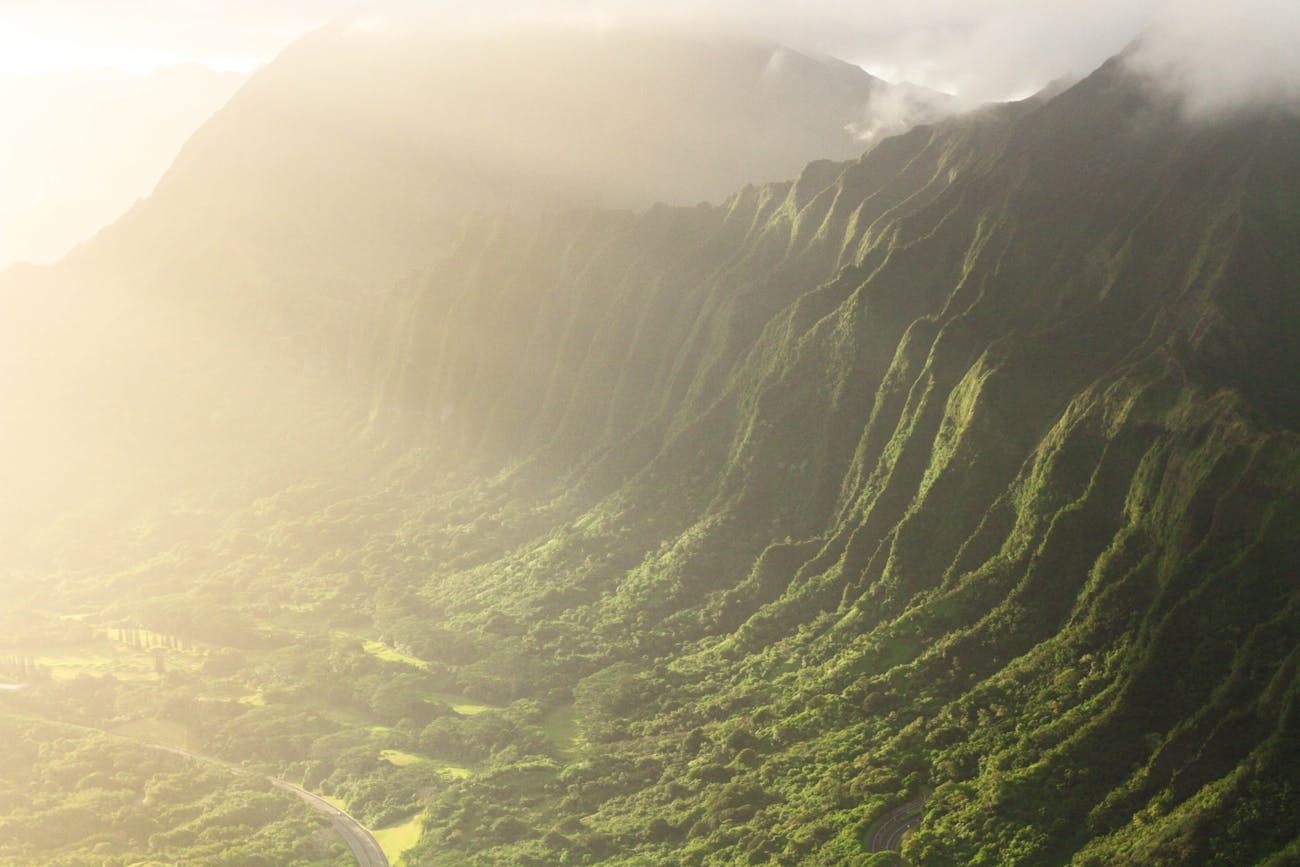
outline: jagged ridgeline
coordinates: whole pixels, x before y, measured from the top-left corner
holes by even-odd
[[[1300,858],[1297,694],[1300,485],[1300,121],[1268,111],[1194,124],[1127,76],[1118,59],[1060,96],[991,109],[883,141],[855,163],[814,163],[793,183],[746,188],[724,206],[480,222],[439,266],[394,294],[374,355],[378,373],[371,436],[415,436],[434,466],[492,480],[476,490],[489,542],[446,546],[423,593],[462,626],[491,639],[492,654],[462,672],[467,688],[504,697],[576,694],[585,707],[589,759],[564,771],[551,796],[509,801],[528,832],[472,839],[450,800],[432,807],[418,863],[561,863],[561,857],[631,863],[863,863],[891,809],[924,798],[923,820],[902,850],[918,864],[1285,864]],[[488,803],[504,798],[487,780],[466,787]],[[499,507],[506,493],[534,505]]]

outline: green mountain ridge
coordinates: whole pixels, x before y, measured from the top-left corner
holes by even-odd
[[[565,692],[577,672],[619,682],[613,692],[659,696],[658,706],[624,702],[600,757],[641,781],[614,786],[611,768],[575,771],[564,809],[540,807],[532,827],[573,814],[614,842],[601,863],[848,863],[862,857],[873,822],[899,800],[927,791],[926,817],[903,851],[912,863],[1257,863],[1294,845],[1296,588],[1292,557],[1300,517],[1295,416],[1297,377],[1295,119],[1284,112],[1198,128],[1129,79],[1117,60],[1054,100],[995,109],[886,140],[854,164],[812,164],[795,183],[744,190],[722,208],[486,225],[407,293],[382,352],[386,384],[371,427],[400,416],[424,437],[437,462],[474,462],[505,491],[542,490],[534,541],[443,561],[420,593],[431,605],[507,645],[467,685],[508,697]],[[422,852],[429,862],[546,863],[584,851],[570,838],[537,840],[475,854],[437,809]],[[685,755],[667,746],[695,732],[697,749]]]
[[[1130,76],[1118,58],[1064,92],[915,128],[848,162],[816,161],[790,182],[748,186],[720,205],[475,217],[435,265],[355,301],[346,339],[326,343],[322,368],[348,371],[348,391],[291,426],[269,415],[268,435],[340,441],[334,460],[366,455],[342,481],[285,464],[277,495],[165,509],[117,536],[126,565],[109,575],[76,567],[13,591],[108,618],[147,646],[160,636],[210,643],[197,674],[157,675],[168,695],[101,688],[112,720],[130,703],[186,724],[205,752],[272,764],[280,777],[347,796],[350,811],[377,826],[421,814],[423,833],[407,864],[1111,864],[1289,864],[1298,858],[1300,600],[1293,561],[1300,535],[1300,296],[1300,118],[1281,108],[1198,125]],[[920,824],[878,852],[884,822],[917,804]],[[436,762],[475,767],[449,781]]]

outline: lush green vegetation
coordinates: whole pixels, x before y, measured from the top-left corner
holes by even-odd
[[[169,753],[83,729],[4,715],[0,708],[0,805],[0,864],[27,867],[34,864],[96,867],[179,862],[208,865],[350,864],[352,858],[324,821],[295,799],[257,778],[212,768]]]
[[[112,539],[112,569],[59,562],[1,633],[0,659],[29,689],[0,696],[12,712],[174,742],[273,774],[338,800],[409,864],[896,864],[897,854],[870,851],[881,824],[899,805],[923,799],[923,819],[900,856],[919,864],[1282,864],[1295,857],[1300,773],[1300,596],[1293,565],[1300,534],[1300,383],[1300,312],[1292,290],[1300,274],[1294,196],[1300,122],[1285,116],[1190,130],[1110,65],[1054,101],[1005,107],[884,141],[856,164],[815,164],[793,183],[744,190],[723,207],[482,223],[436,268],[384,298],[389,316],[365,352],[372,397],[363,442],[381,456],[364,479],[300,481],[251,502],[176,502]],[[153,839],[216,846],[180,807],[172,827],[156,817],[144,837],[67,839],[68,858],[149,852]],[[301,809],[263,792],[255,827],[284,845]],[[50,755],[46,811],[81,793]],[[320,858],[312,831],[276,851],[284,864]],[[221,801],[251,800],[256,784],[226,780]],[[130,805],[105,797],[88,828]]]
[[[401,824],[388,828],[376,830],[375,836],[382,847],[391,864],[401,867],[404,853],[412,849],[419,840],[422,830],[420,817],[416,816]]]

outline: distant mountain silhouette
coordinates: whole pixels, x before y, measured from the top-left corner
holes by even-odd
[[[888,86],[842,61],[812,58],[778,46],[630,34],[543,30],[450,36],[427,32],[378,37],[335,27],[313,33],[260,71],[190,139],[153,194],[55,266],[0,274],[0,353],[13,377],[3,397],[14,420],[3,433],[19,453],[58,455],[44,471],[27,462],[20,472],[55,490],[77,478],[99,478],[99,490],[142,483],[152,473],[191,475],[204,465],[233,460],[237,452],[280,448],[284,429],[271,418],[300,416],[305,394],[340,395],[318,375],[337,374],[362,323],[398,277],[445,254],[467,215],[505,212],[520,215],[587,207],[641,208],[659,201],[687,204],[720,199],[742,184],[788,177],[812,159],[853,157],[865,146],[849,129]],[[200,445],[210,458],[198,461],[189,450]]]
[[[505,706],[492,725],[537,725],[538,741],[480,748],[486,771],[458,781],[416,778],[425,810],[412,863],[886,864],[893,846],[915,864],[1294,864],[1300,769],[1300,376],[1300,117],[1280,110],[1193,124],[1114,60],[1067,88],[880,137],[860,158],[813,160],[785,181],[746,184],[818,155],[852,156],[844,115],[878,84],[850,68],[773,49],[609,35],[384,41],[330,30],[303,42],[262,73],[197,135],[153,197],[58,268],[17,270],[2,288],[6,492],[0,523],[15,547],[34,510],[71,515],[86,500],[117,505],[102,526],[173,496],[167,516],[216,518],[212,545],[146,565],[174,604],[228,599],[278,618],[287,600],[320,602],[319,647],[345,622],[399,627],[450,686]],[[392,733],[442,751],[471,732],[451,708],[426,728],[408,717]],[[539,733],[546,711],[573,707],[583,742],[557,749]],[[105,557],[100,537],[78,516],[59,531]],[[380,765],[367,734],[357,767]],[[312,583],[283,587],[290,566]],[[658,198],[689,204],[626,210]],[[385,816],[418,807],[384,801]]]
[[[6,119],[5,159],[0,166],[0,272],[16,261],[52,262],[126,212],[137,200],[149,194],[186,139],[243,83],[244,75],[183,63],[140,75],[111,70],[28,76],[0,73],[0,112]]]

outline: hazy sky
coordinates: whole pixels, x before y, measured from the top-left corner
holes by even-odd
[[[54,261],[75,244],[117,218],[135,199],[148,194],[193,131],[217,110],[242,83],[244,76],[189,64],[138,74],[110,70],[61,72],[24,76],[0,70],[0,269],[15,261]]]
[[[190,59],[216,68],[249,71],[302,33],[343,15],[375,15],[375,9],[397,9],[447,20],[558,19],[597,24],[650,22],[759,36],[844,57],[891,78],[904,78],[980,100],[1019,95],[1061,75],[1084,72],[1117,51],[1152,22],[1169,31],[1179,49],[1198,53],[1191,63],[1212,75],[1223,69],[1234,79],[1258,78],[1261,64],[1281,64],[1293,81],[1297,73],[1296,37],[1300,35],[1300,3],[1295,0],[1059,0],[909,0],[900,3],[863,0],[456,0],[391,0],[385,4],[352,0],[3,0],[0,4],[0,70],[33,72],[105,66],[137,71]]]
[[[86,125],[87,100],[35,98],[78,71],[109,69],[138,75],[184,61],[247,74],[307,31],[346,16],[378,31],[396,16],[418,15],[446,27],[543,20],[602,27],[626,24],[763,38],[849,60],[888,80],[908,80],[962,96],[965,102],[1022,97],[1058,77],[1085,73],[1146,31],[1147,47],[1136,62],[1143,71],[1181,91],[1191,112],[1208,113],[1255,99],[1300,101],[1300,0],[949,0],[554,0],[390,0],[380,3],[351,0],[0,0],[0,232],[16,238],[16,225],[33,225],[26,215],[63,207],[53,197],[56,188],[96,173],[93,165],[78,173],[65,172],[40,137],[62,135],[65,142]],[[73,221],[84,236],[84,226],[144,195],[189,131],[224,100],[223,86],[196,85],[191,98],[175,90],[153,109],[155,116],[180,118],[151,149],[158,164],[124,178],[104,171],[106,187],[92,196],[102,204],[94,220]],[[120,137],[139,136],[123,121],[111,131]],[[17,255],[0,243],[0,268]],[[26,255],[44,257],[71,238]]]
[[[1014,95],[1067,72],[1082,71],[1117,50],[1143,26],[1156,3],[1136,1],[1032,2],[1025,0],[911,0],[907,3],[836,0],[587,0],[500,0],[364,3],[353,0],[5,0],[0,3],[0,71],[44,72],[103,67],[140,71],[185,60],[247,72],[306,31],[344,15],[375,16],[377,8],[452,20],[555,19],[591,24],[650,23],[759,36],[857,61],[888,77],[900,77],[981,99]]]

